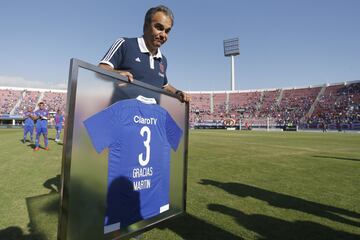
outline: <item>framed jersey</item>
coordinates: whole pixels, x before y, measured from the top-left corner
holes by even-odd
[[[153,86],[135,80],[132,84],[117,74],[106,71],[98,67],[76,59],[71,59],[67,107],[67,113],[64,142],[62,173],[61,208],[59,223],[58,239],[128,239],[171,219],[186,212],[186,191],[188,124],[189,107],[187,103],[182,103],[177,97]]]

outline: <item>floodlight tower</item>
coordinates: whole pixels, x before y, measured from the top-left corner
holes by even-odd
[[[234,91],[235,89],[235,63],[234,56],[239,55],[240,55],[239,44],[239,38],[231,38],[233,39],[228,39],[223,41],[224,51],[224,56],[227,57],[231,56],[231,90]]]

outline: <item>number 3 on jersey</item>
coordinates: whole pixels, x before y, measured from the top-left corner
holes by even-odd
[[[150,127],[145,126],[141,128],[140,133],[141,136],[144,137],[144,133],[146,133],[146,139],[143,143],[146,149],[146,157],[147,158],[143,159],[143,153],[139,154],[138,159],[141,166],[145,166],[149,163],[150,159],[150,146],[151,136],[151,132],[149,128]]]

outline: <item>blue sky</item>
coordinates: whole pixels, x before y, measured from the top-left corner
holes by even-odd
[[[147,9],[158,4],[165,4],[173,10],[175,17],[175,24],[167,42],[162,49],[168,60],[168,79],[175,87],[186,90],[230,90],[230,59],[223,56],[223,39],[239,37],[241,55],[237,57],[235,63],[236,89],[256,89],[286,87],[295,87],[355,80],[360,80],[360,1],[356,0],[271,0],[187,1],[123,1],[117,0],[89,1],[49,1],[41,0],[27,1],[13,0],[2,2],[0,10],[0,86],[47,87],[64,88],[67,84],[69,62],[72,57],[96,64],[115,40],[120,37],[141,37],[144,15]]]

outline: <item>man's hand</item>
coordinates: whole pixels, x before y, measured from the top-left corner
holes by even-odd
[[[127,78],[129,82],[132,82],[134,79],[132,73],[128,72],[129,71],[116,70],[114,69],[110,66],[106,64],[100,63],[99,66],[104,69],[109,71],[118,73],[123,76]]]
[[[30,116],[34,121],[38,119],[38,118],[40,118],[35,115],[30,115]]]
[[[177,94],[181,97],[181,101],[184,102],[190,102],[191,100],[191,96],[188,94],[182,91],[177,91],[176,95]]]
[[[170,92],[179,96],[181,101],[184,102],[190,102],[191,100],[191,96],[188,94],[180,90],[178,90],[171,85],[169,84],[167,84],[167,85],[163,87],[166,91]]]
[[[121,75],[127,77],[129,82],[132,82],[133,80],[133,75],[129,72],[128,71],[114,70],[117,72]]]

